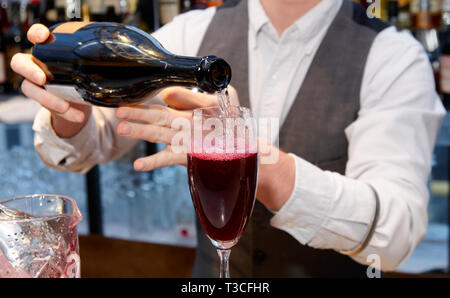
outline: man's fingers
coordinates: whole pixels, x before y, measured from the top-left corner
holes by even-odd
[[[152,105],[148,106],[141,106],[121,107],[116,110],[116,114],[117,118],[135,121],[139,121],[155,125],[170,127],[173,120],[180,117],[187,118],[189,119],[191,116],[191,112],[183,111],[179,111],[166,107],[159,105]]]
[[[148,124],[134,123],[126,121],[119,122],[117,129],[117,133],[122,136],[125,136],[141,140],[145,140],[149,142],[158,143],[162,142],[165,143],[170,143],[173,137],[177,132],[177,131],[169,128],[156,125]]]
[[[22,90],[25,95],[35,100],[45,107],[57,113],[62,114],[66,113],[69,108],[69,103],[58,97],[35,85],[28,80],[24,80],[22,84]]]
[[[27,37],[30,42],[34,44],[36,43],[40,43],[45,42],[48,38],[50,34],[50,32],[48,28],[41,24],[35,24],[30,27],[30,28],[27,33]]]
[[[48,109],[53,113],[55,113],[67,120],[73,122],[81,123],[84,119],[84,113],[70,106],[68,102],[48,92],[42,88],[33,84],[29,80],[24,80],[21,87],[22,91],[26,96],[31,98],[38,102],[43,106]]]
[[[165,89],[161,92],[162,98],[169,106],[181,110],[191,110],[196,108],[212,106],[217,105],[217,95],[208,94],[204,93],[193,92],[188,89],[180,87],[172,87]]]
[[[237,91],[236,90],[233,86],[229,85],[228,88],[229,97],[231,105],[238,106],[240,105]]]
[[[30,54],[17,53],[12,57],[11,62],[11,66],[12,70],[26,78],[28,80],[38,85],[43,85],[46,80],[46,76],[43,70],[39,66],[35,64]]]
[[[166,149],[150,156],[142,158],[137,159],[134,163],[134,167],[136,171],[150,171],[156,169],[174,165],[178,164],[179,165],[187,165],[187,158],[186,154],[182,153],[176,153],[172,152],[169,145]]]
[[[162,99],[170,106],[177,109],[182,110],[191,110],[197,108],[213,106],[218,106],[218,95],[214,94],[201,93],[197,92],[193,92],[188,89],[180,87],[172,87],[164,89],[161,93]],[[239,105],[239,101],[237,92],[235,88],[229,85],[228,90],[230,102],[233,105]]]

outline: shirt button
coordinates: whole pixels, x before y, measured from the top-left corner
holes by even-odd
[[[288,222],[284,225],[288,228],[293,228],[294,226],[295,225],[291,222]]]
[[[267,257],[265,253],[261,250],[258,249],[254,251],[253,255],[253,259],[256,264],[261,264],[265,261]]]

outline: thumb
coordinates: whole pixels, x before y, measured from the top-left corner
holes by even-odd
[[[231,105],[238,106],[240,105],[237,91],[233,86],[229,85],[228,88],[228,92]]]
[[[45,42],[48,38],[50,34],[50,32],[48,28],[41,24],[35,24],[30,27],[30,28],[27,33],[27,36],[28,40],[34,44],[38,43],[42,43]]]

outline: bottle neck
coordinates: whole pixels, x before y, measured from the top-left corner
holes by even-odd
[[[399,10],[397,1],[389,1],[388,4],[388,22],[393,25],[397,25],[398,21],[398,16]]]
[[[431,3],[430,5],[430,0],[420,0],[419,5],[419,11],[430,11]]]
[[[226,88],[231,78],[231,70],[229,65],[222,59],[213,56],[197,57],[177,56],[173,56],[173,58],[165,60],[165,64],[167,61],[167,66],[164,72],[164,76],[175,84],[192,87],[197,87],[206,92],[213,93],[222,89]]]
[[[127,69],[131,72],[136,71],[130,75],[143,80],[143,87],[160,88],[171,86],[179,86],[196,87],[211,93],[226,88],[231,78],[231,68],[223,59],[212,56],[199,57],[177,56],[167,51],[151,36],[132,28],[104,23],[67,22],[52,28],[51,40],[42,44],[34,45],[33,56],[44,63],[62,63],[62,59],[73,64],[82,59],[86,63],[99,65],[105,72],[105,76],[110,75],[106,72],[107,67],[122,67]],[[67,33],[75,33],[76,37]]]
[[[433,28],[432,18],[431,13],[430,11],[419,11],[417,15],[417,25],[416,25],[418,29],[429,29]]]
[[[200,87],[199,74],[200,66],[202,59],[201,57],[172,56],[171,59],[164,60],[165,65],[164,74],[165,80],[164,78],[165,84],[172,85],[176,85],[190,87]]]
[[[11,24],[14,26],[20,26],[21,21],[20,8],[19,4],[17,3],[13,3],[14,5],[12,6],[11,13]]]

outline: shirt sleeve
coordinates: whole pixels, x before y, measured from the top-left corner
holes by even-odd
[[[296,174],[295,187],[290,198],[271,220],[272,225],[289,233],[302,244],[321,249],[347,250],[352,249],[361,242],[369,227],[374,213],[375,199],[369,184],[377,191],[380,201],[380,212],[374,235],[366,248],[352,258],[359,263],[368,265],[372,263],[369,256],[375,254],[379,256],[382,270],[394,270],[406,260],[426,233],[427,221],[427,206],[429,198],[427,183],[431,168],[431,161],[436,137],[445,113],[439,97],[435,91],[434,79],[430,63],[421,45],[408,33],[400,33],[391,27],[378,34],[369,53],[361,88],[361,106],[357,119],[344,130],[349,143],[348,154],[349,158],[344,175],[322,170],[295,155]]]

